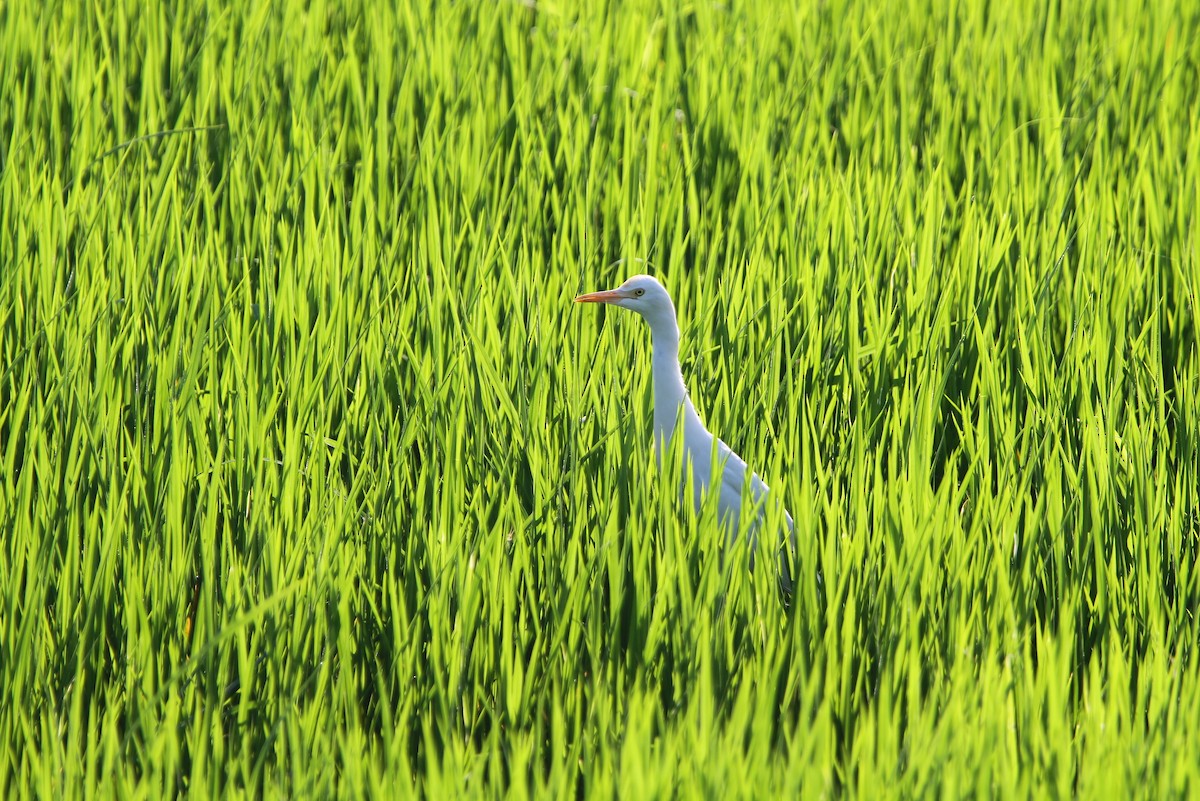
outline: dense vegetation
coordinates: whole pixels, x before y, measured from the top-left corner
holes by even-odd
[[[1183,2],[915,0],[893,3],[576,3],[68,2],[0,4],[0,795],[7,797],[326,796],[915,797],[1182,797],[1200,793],[1200,453],[1200,308],[1200,7]],[[791,599],[721,546],[713,515],[677,508],[651,458],[649,334],[632,314],[574,307],[571,297],[647,270],[663,278],[681,312],[684,370],[703,418],[781,493],[798,525],[800,584]]]

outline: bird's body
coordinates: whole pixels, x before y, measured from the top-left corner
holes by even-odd
[[[719,493],[717,500],[719,518],[733,537],[738,532],[744,492],[748,489],[755,517],[748,530],[752,555],[756,546],[758,530],[763,521],[770,490],[758,475],[752,472],[742,458],[704,427],[686,390],[679,361],[679,330],[673,303],[666,289],[652,276],[638,275],[630,278],[618,289],[581,295],[575,302],[597,302],[613,304],[639,313],[651,327],[654,407],[655,450],[660,467],[678,427],[682,427],[684,466],[690,464],[692,475],[691,497],[696,510],[701,508],[705,492],[710,488]],[[790,573],[784,556],[781,573],[782,583],[790,589]],[[793,520],[784,509],[782,513],[794,549]],[[720,471],[720,482],[713,480],[715,471]]]

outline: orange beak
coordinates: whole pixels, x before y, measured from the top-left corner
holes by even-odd
[[[618,289],[593,292],[577,296],[573,301],[577,303],[613,303],[625,298],[625,294]]]

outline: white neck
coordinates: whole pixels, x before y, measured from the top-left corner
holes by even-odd
[[[653,341],[653,381],[655,444],[659,460],[666,446],[669,442],[677,424],[696,414],[684,383],[679,360],[679,331],[673,315],[650,321]]]

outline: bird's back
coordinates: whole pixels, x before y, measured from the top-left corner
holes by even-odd
[[[756,519],[751,530],[759,527],[765,508],[765,501],[770,493],[769,487],[757,474],[750,470],[746,462],[722,440],[715,437],[704,427],[693,413],[685,418],[685,454],[691,462],[693,474],[692,499],[698,512],[701,507],[704,495],[711,486],[718,494],[718,515],[729,527],[732,535],[737,533],[742,504],[743,489],[749,488],[748,502],[755,511]],[[719,484],[712,481],[714,466],[722,472]],[[790,531],[792,524],[790,515],[783,511]]]
[[[759,532],[764,522],[771,492],[769,486],[754,472],[750,470],[746,462],[723,441],[709,433],[699,422],[698,418],[693,418],[693,426],[685,426],[686,437],[685,452],[692,465],[693,476],[692,499],[695,509],[699,512],[703,505],[705,494],[710,490],[717,492],[718,517],[727,529],[730,542],[739,534],[743,496],[745,490],[747,507],[753,518],[747,529],[748,545],[753,566]],[[786,591],[791,589],[790,571],[787,558],[781,550],[781,570],[780,579]],[[794,538],[793,521],[786,509],[781,509],[783,519],[788,531],[788,541],[794,550]],[[720,483],[712,481],[714,466],[721,471]]]

